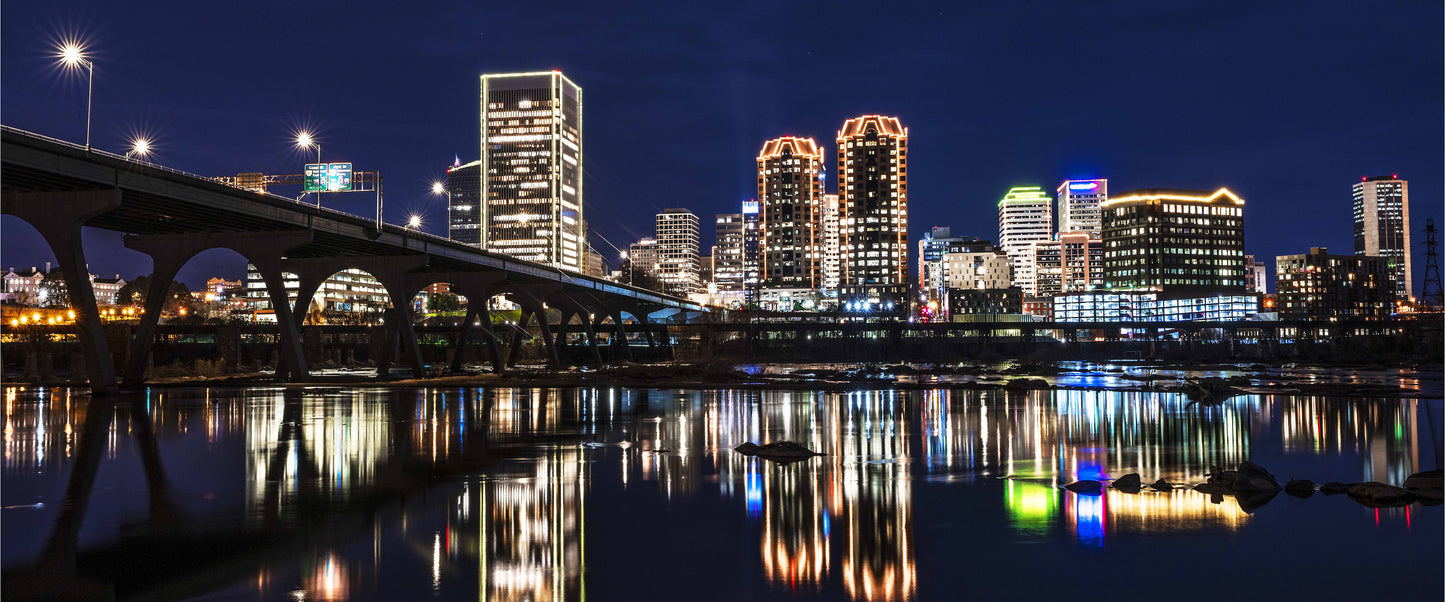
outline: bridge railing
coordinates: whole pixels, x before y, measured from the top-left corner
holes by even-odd
[[[578,274],[572,274],[558,268],[475,250],[467,250],[467,257],[461,257],[459,253],[446,253],[471,262],[486,264],[567,284],[646,301],[665,304],[676,303],[676,300],[640,290],[619,286]],[[267,192],[261,192],[229,182],[94,148],[1,124],[0,130],[45,141],[49,143],[141,166],[240,190],[291,206],[303,207],[322,214],[373,223],[373,219]],[[444,251],[449,245],[462,244],[440,235],[383,222],[379,226],[383,232],[388,227],[415,240],[430,243],[439,243]],[[698,310],[703,309],[701,305],[683,301],[680,305]],[[279,212],[273,216],[279,218],[285,217]]]

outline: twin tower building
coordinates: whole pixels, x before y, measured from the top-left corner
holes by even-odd
[[[767,287],[809,289],[851,287],[889,288],[907,285],[908,133],[896,117],[870,115],[847,120],[837,134],[836,156],[827,158],[814,139],[786,136],[766,142],[757,158],[759,223],[757,268],[760,282]],[[480,95],[480,159],[448,169],[448,237],[523,259],[541,262],[569,271],[586,272],[600,259],[588,248],[584,211],[582,89],[559,71],[482,75]],[[825,191],[826,163],[830,158],[837,168],[837,195]]]

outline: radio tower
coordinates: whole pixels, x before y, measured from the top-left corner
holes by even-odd
[[[1426,255],[1425,276],[1421,300],[1427,305],[1437,308],[1442,307],[1442,288],[1438,257],[1436,234],[1437,230],[1432,219],[1427,219],[1425,228],[1426,238]]]

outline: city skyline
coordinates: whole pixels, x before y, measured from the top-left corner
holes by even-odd
[[[377,83],[415,82],[427,92],[403,97],[348,84],[349,65],[315,77],[308,86],[291,85],[305,73],[299,51],[271,49],[296,26],[260,23],[254,51],[242,57],[215,56],[183,86],[164,80],[196,60],[170,50],[189,41],[205,47],[184,25],[205,15],[177,14],[176,40],[154,40],[155,27],[96,4],[92,26],[76,25],[96,63],[94,145],[123,152],[127,128],[151,134],[157,163],[200,174],[297,173],[305,158],[290,149],[292,125],[312,125],[327,160],[344,160],[388,175],[388,221],[422,209],[425,230],[445,233],[445,203],[430,194],[430,181],[446,178],[443,168],[475,147],[477,75],[557,68],[588,91],[586,203],[593,229],[620,248],[650,231],[649,215],[680,205],[703,217],[732,211],[751,195],[756,146],[783,133],[826,140],[842,120],[861,114],[894,114],[911,128],[910,236],[916,240],[933,225],[952,226],[955,233],[995,240],[994,201],[1011,186],[1032,184],[1050,190],[1066,179],[1108,178],[1117,190],[1168,186],[1205,190],[1228,187],[1251,201],[1245,251],[1267,261],[1316,246],[1348,249],[1351,235],[1349,184],[1364,176],[1398,173],[1414,187],[1413,228],[1440,214],[1440,93],[1437,86],[1366,95],[1347,86],[1359,73],[1382,69],[1440,79],[1439,31],[1384,40],[1321,35],[1376,16],[1329,5],[1298,15],[1281,8],[1208,11],[1187,8],[1126,11],[1063,9],[1030,16],[1042,32],[1061,29],[1086,16],[1104,37],[1146,21],[1153,29],[1141,35],[1171,39],[1170,62],[1126,51],[1126,43],[1082,49],[1078,59],[1056,44],[1017,45],[992,35],[963,45],[953,41],[1021,14],[1001,9],[924,11],[917,7],[885,18],[902,45],[881,60],[897,63],[896,80],[929,72],[978,77],[983,83],[1080,73],[1121,82],[1096,100],[1074,97],[1006,104],[978,96],[943,104],[900,86],[851,87],[828,81],[855,52],[821,30],[844,19],[826,11],[794,41],[766,41],[764,48],[821,66],[800,104],[789,80],[744,48],[771,34],[760,9],[724,18],[700,12],[648,17],[637,26],[643,35],[611,52],[591,52],[615,40],[606,33],[580,32],[594,14],[578,15],[551,34],[564,43],[547,50],[507,41],[526,37],[499,26],[527,15],[464,11],[449,24],[408,18],[384,25],[401,39],[399,56],[377,63],[357,32],[319,34],[320,54],[373,65]],[[9,7],[3,29],[4,123],[70,141],[84,138],[84,86],[52,68],[51,32],[73,27],[39,7]],[[148,274],[150,260],[120,248],[116,236],[89,236],[93,273]],[[6,266],[42,265],[48,256],[28,227],[7,216],[3,232]],[[1275,99],[1201,102],[1177,96],[1191,86],[1218,79]],[[239,274],[245,266],[221,251],[200,256],[181,273],[186,282]],[[654,156],[667,176],[640,186],[624,155]],[[281,73],[260,86],[218,76],[232,65],[252,65]],[[1315,27],[1308,37],[1259,29],[1282,11]],[[1255,43],[1219,49],[1183,34],[1222,30]],[[1306,66],[1289,88],[1272,82],[1271,63],[1301,59]],[[372,201],[326,194],[324,204],[365,216]],[[727,41],[720,56],[710,56],[675,32],[696,32],[702,40]],[[1439,7],[1410,7],[1413,23],[1439,23]],[[1135,70],[1157,75],[1138,85],[1124,80]],[[672,63],[658,58],[670,43],[681,49]],[[219,26],[223,37],[244,29],[244,22]],[[591,243],[611,260],[616,253],[595,237]],[[970,62],[970,51],[997,61]],[[664,121],[663,134],[641,127]],[[1100,69],[1085,70],[1084,60],[1099,60]],[[848,67],[861,72],[876,62]]]

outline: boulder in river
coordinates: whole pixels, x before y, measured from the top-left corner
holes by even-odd
[[[801,460],[824,454],[813,451],[798,443],[787,441],[779,441],[760,446],[751,442],[746,442],[734,448],[736,452],[749,456],[755,456],[771,460],[784,462]]]
[[[1235,499],[1241,510],[1246,513],[1251,514],[1256,510],[1265,505],[1278,495],[1278,489],[1273,490],[1261,490],[1239,491],[1235,493]]]
[[[1419,502],[1426,506],[1433,506],[1440,505],[1445,502],[1445,491],[1440,488],[1422,488],[1414,491]]]
[[[1150,485],[1151,488],[1157,491],[1172,491],[1175,487],[1162,478],[1160,478]]]
[[[1314,485],[1312,481],[1308,480],[1292,479],[1284,487],[1285,492],[1289,495],[1300,498],[1308,498],[1314,495],[1315,491]]]
[[[1265,491],[1279,491],[1281,488],[1274,476],[1262,467],[1249,461],[1243,461],[1238,467],[1232,487],[1233,491],[1242,492]]]
[[[1081,495],[1091,495],[1096,496],[1101,494],[1103,486],[1101,482],[1096,480],[1083,480],[1065,485],[1065,489]]]
[[[1411,490],[1430,488],[1440,489],[1445,486],[1445,470],[1438,469],[1434,470],[1421,472],[1410,475],[1403,483],[1403,488]]]
[[[1372,481],[1357,484],[1351,487],[1348,492],[1349,496],[1354,500],[1364,505],[1374,507],[1387,507],[1407,505],[1415,499],[1416,495],[1403,488],[1392,486],[1382,483]]]
[[[1329,482],[1319,487],[1319,491],[1325,495],[1336,495],[1346,493],[1348,493],[1352,485],[1336,482]]]
[[[1142,487],[1141,479],[1139,473],[1129,473],[1115,480],[1111,483],[1111,487],[1127,493],[1138,493]]]

